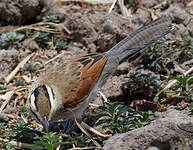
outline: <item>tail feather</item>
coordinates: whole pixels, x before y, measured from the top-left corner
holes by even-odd
[[[172,28],[172,24],[169,18],[165,17],[166,18],[160,18],[139,29],[133,33],[131,34],[120,42],[107,52],[105,53],[109,56],[117,56],[120,63],[121,63],[127,59],[128,58],[135,54],[139,51],[149,46],[154,42],[158,40],[162,37],[169,33]]]

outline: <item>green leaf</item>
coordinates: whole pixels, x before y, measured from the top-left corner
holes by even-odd
[[[24,86],[25,85],[25,81],[21,79],[18,78],[17,80],[14,80],[13,85],[16,86]]]
[[[159,98],[158,96],[155,96],[153,100],[154,102],[158,102]]]
[[[96,126],[107,123],[110,123],[111,121],[111,119],[99,119],[101,120],[97,121],[97,123],[95,123]]]
[[[187,80],[188,84],[189,84],[193,83],[193,76],[189,77]]]
[[[61,21],[56,17],[58,16],[52,15],[48,16],[47,16],[43,18],[43,21],[46,22],[59,23]]]
[[[0,90],[2,90],[6,89],[4,85],[0,84]]]
[[[19,33],[15,31],[9,31],[11,32],[2,33],[0,37],[0,47],[3,48],[11,47],[15,44],[18,44],[16,43],[24,39],[24,34]]]
[[[4,121],[8,121],[9,119],[5,114],[1,113],[0,114],[0,122]]]
[[[54,150],[52,148],[52,144],[47,143],[43,141],[35,141],[35,142],[34,146],[39,147],[44,147],[48,150]]]
[[[184,51],[177,51],[179,52],[175,52],[171,57],[171,60],[172,62],[179,58],[180,54]]]
[[[191,109],[193,109],[193,101],[188,107]]]
[[[95,119],[99,119],[100,118],[105,117],[108,116],[106,117],[110,116],[112,116],[107,113],[99,113],[101,114],[97,114],[95,117]]]
[[[100,106],[96,109],[103,111],[104,111],[108,108],[105,106]]]
[[[50,33],[44,32],[36,32],[36,36],[35,40],[38,42],[43,43],[48,42],[50,39]]]
[[[59,142],[52,144],[55,146],[53,147],[58,147],[58,146],[66,144],[63,142]]]
[[[30,73],[34,72],[38,69],[35,64],[29,63],[28,63],[24,65],[24,70],[30,72]]]

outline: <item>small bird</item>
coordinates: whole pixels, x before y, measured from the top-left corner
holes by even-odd
[[[158,40],[162,37],[169,33],[172,28],[172,24],[169,18],[165,17],[162,17],[139,29],[124,39],[108,51],[103,53],[93,53],[69,59],[62,64],[57,68],[39,77],[32,85],[30,89],[29,94],[27,101],[27,107],[29,111],[35,119],[43,125],[44,128],[48,133],[50,124],[48,123],[51,121],[63,120],[68,118],[73,120],[82,118],[84,111],[88,105],[93,99],[104,84],[109,76],[114,73],[118,65],[141,50],[149,46],[154,42]]]

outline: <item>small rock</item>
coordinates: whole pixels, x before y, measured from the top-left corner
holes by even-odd
[[[150,14],[149,12],[144,10],[140,8],[138,8],[135,15],[134,14],[132,22],[139,25],[144,24],[148,22],[150,22],[150,17],[151,19]]]
[[[174,23],[175,22],[177,24],[182,24],[187,25],[189,21],[192,17],[187,12],[180,4],[172,4],[174,5],[170,5],[170,7],[162,14],[168,15],[166,16],[170,16]]]
[[[172,109],[169,110],[163,113],[159,113],[159,119],[155,120],[151,124],[141,128],[135,129],[129,132],[121,134],[116,134],[105,142],[105,144],[103,148],[105,150],[118,150],[116,149],[123,150],[145,150],[150,147],[156,147],[160,150],[179,150],[186,149],[186,150],[190,149],[193,145],[192,141],[193,139],[192,133],[193,127],[193,118],[188,116],[182,112]]]
[[[19,52],[15,50],[0,50],[0,81],[5,79],[10,72],[14,69],[20,60],[21,59],[20,56]]]
[[[21,24],[25,23],[30,22],[38,16],[41,12],[40,0],[13,0],[15,1],[9,0],[1,0],[0,5],[0,20],[5,21],[8,25],[8,23],[15,24]]]
[[[158,4],[158,1],[154,0],[141,0],[143,1],[139,1],[140,5],[141,5],[147,8],[151,8]]]
[[[151,146],[146,149],[148,150],[161,150],[155,146]]]
[[[118,67],[115,74],[119,74],[117,75],[123,74],[127,74],[129,72],[130,66],[128,62],[127,61],[122,63],[118,66]]]
[[[108,78],[106,83],[105,84],[102,88],[101,90],[107,98],[110,97],[116,97],[122,95],[122,92],[121,87],[125,79],[124,80],[125,75],[121,75],[119,76],[115,76]]]
[[[35,41],[32,39],[27,39],[22,42],[24,47],[29,49],[33,51],[40,49],[40,48],[36,42],[37,41]]]
[[[191,31],[193,31],[193,19],[191,19],[187,26],[190,30]]]

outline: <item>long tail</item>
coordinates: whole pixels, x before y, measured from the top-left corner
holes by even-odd
[[[170,20],[171,19],[164,17],[166,18],[160,18],[139,29],[133,33],[131,34],[116,45],[107,52],[105,53],[109,56],[117,56],[120,63],[121,63],[127,59],[128,58],[135,54],[139,51],[149,46],[154,42],[158,40],[162,37],[169,33],[172,28],[172,24]]]

